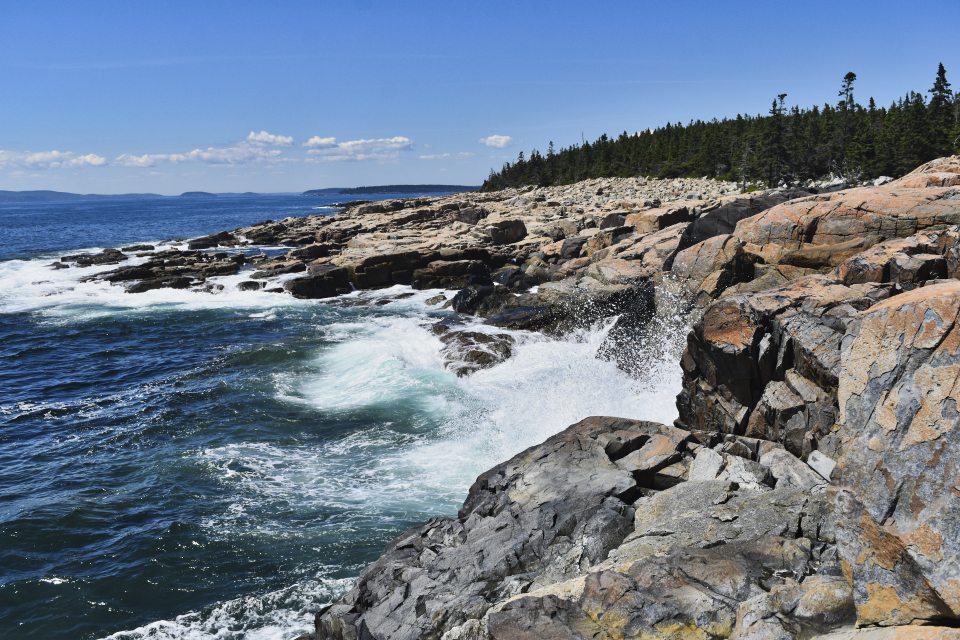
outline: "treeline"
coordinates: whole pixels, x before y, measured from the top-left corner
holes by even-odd
[[[598,140],[555,150],[551,141],[545,155],[534,149],[527,158],[522,151],[515,162],[506,162],[500,171],[492,171],[481,188],[488,191],[525,185],[548,186],[601,177],[653,176],[663,178],[711,176],[720,179],[773,186],[835,175],[856,182],[885,175],[900,176],[928,160],[960,151],[960,93],[953,95],[944,66],[940,63],[932,88],[924,94],[912,91],[887,107],[879,107],[871,97],[865,107],[854,99],[855,74],[849,71],[842,80],[838,103],[804,109],[784,106],[787,94],[780,94],[774,99],[768,114],[671,124],[655,129],[611,138],[604,134]]]

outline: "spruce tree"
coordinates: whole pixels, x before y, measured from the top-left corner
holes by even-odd
[[[951,153],[953,149],[954,109],[953,93],[947,80],[944,65],[940,62],[933,86],[928,92],[931,97],[927,107],[929,111],[928,117],[931,152],[940,155],[945,155]]]

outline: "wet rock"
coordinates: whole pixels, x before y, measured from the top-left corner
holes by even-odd
[[[186,289],[192,285],[194,279],[184,276],[171,276],[152,279],[147,279],[128,285],[125,289],[127,293],[141,293],[161,288]]]
[[[236,288],[241,291],[256,291],[260,290],[264,288],[266,283],[261,281],[249,280],[239,282]]]
[[[259,264],[259,269],[249,276],[253,279],[264,279],[273,278],[282,275],[307,271],[307,265],[299,261],[279,260]]]
[[[64,263],[74,263],[79,267],[83,267],[97,265],[104,265],[115,264],[127,260],[128,256],[116,249],[106,249],[97,254],[84,253],[65,256],[59,260]]]
[[[496,334],[473,331],[452,330],[441,334],[441,340],[445,345],[441,352],[447,368],[454,372],[459,378],[493,366],[502,362],[512,355],[514,342],[513,338],[506,334]]]
[[[330,249],[329,245],[321,244],[311,244],[292,250],[287,253],[288,257],[297,260],[309,262],[317,259],[326,257],[330,255]]]
[[[142,252],[146,252],[155,250],[155,246],[148,244],[138,244],[120,248],[120,250],[125,253]]]
[[[495,289],[493,285],[470,285],[460,290],[452,299],[452,308],[459,313],[474,314],[478,311],[482,302],[488,297],[493,294]]]
[[[231,233],[225,231],[189,240],[187,244],[188,249],[192,250],[205,249],[220,246],[234,246],[240,243],[238,239]]]
[[[488,266],[479,260],[458,260],[456,261],[437,261],[431,262],[422,268],[414,270],[412,277],[412,286],[417,289],[443,288],[448,289],[458,289],[472,285],[492,285]]]
[[[306,277],[297,278],[287,281],[284,285],[284,289],[289,292],[295,297],[313,299],[326,298],[348,293],[352,290],[347,269],[333,265],[317,265],[310,268]]]
[[[556,310],[551,307],[539,306],[520,305],[501,309],[486,317],[485,322],[493,326],[517,330],[542,330],[552,326],[557,322]]]
[[[525,290],[538,284],[538,281],[528,276],[521,268],[513,266],[509,266],[496,270],[491,277],[493,282],[516,290]]]
[[[350,279],[354,286],[360,289],[379,288],[391,286],[395,284],[410,284],[414,270],[421,266],[425,258],[418,252],[412,251],[401,252],[369,256],[358,263],[349,265]]]

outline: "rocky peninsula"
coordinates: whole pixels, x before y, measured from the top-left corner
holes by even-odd
[[[54,266],[116,264],[94,276],[136,293],[160,287],[205,288],[214,275],[248,273],[240,288],[286,291],[300,298],[331,298],[351,291],[401,284],[458,291],[433,302],[483,319],[491,326],[560,333],[616,315],[618,319],[600,351],[622,367],[642,376],[642,354],[634,344],[662,332],[665,315],[692,325],[682,357],[683,385],[673,426],[619,417],[589,417],[486,472],[476,479],[457,517],[433,520],[402,533],[360,577],[352,592],[316,615],[315,640],[731,639],[912,640],[960,637],[960,156],[937,159],[887,184],[813,193],[796,187],[741,193],[736,185],[708,180],[600,179],[570,185],[357,204],[336,215],[277,220],[193,240],[178,250],[137,246],[66,257]],[[462,330],[452,321],[433,328],[449,347],[449,366],[462,376],[510,356],[510,335]],[[220,249],[249,245],[284,247],[279,254],[245,255]]]

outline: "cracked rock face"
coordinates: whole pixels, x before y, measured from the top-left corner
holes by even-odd
[[[814,449],[825,450],[830,457],[837,456],[838,441],[833,429],[836,417],[836,388],[840,367],[840,344],[847,326],[858,314],[889,294],[881,284],[845,286],[825,276],[809,275],[782,286],[752,294],[743,294],[720,299],[708,307],[688,338],[688,347],[681,364],[684,370],[683,390],[678,398],[679,424],[689,429],[739,434],[779,442],[796,455],[804,457]]]
[[[634,513],[627,500],[637,489],[631,473],[615,464],[611,457],[642,449],[642,443],[670,427],[626,420],[591,417],[481,475],[473,485],[457,519],[439,519],[403,533],[379,560],[363,573],[356,588],[340,603],[316,620],[319,638],[402,638],[439,637],[443,632],[483,616],[493,601],[505,599],[553,578],[579,573],[582,568],[599,561],[628,534]]]
[[[875,543],[885,549],[896,546],[903,562],[912,562],[929,587],[930,608],[900,613],[899,618],[960,617],[960,382],[960,280],[917,288],[869,308],[845,337],[839,386],[839,406],[843,455],[838,462],[839,480],[863,504],[864,514],[846,521],[856,540],[881,536],[890,537],[890,543]],[[868,620],[878,609],[897,608],[906,600],[898,581],[884,580],[884,560],[878,556],[871,560],[849,554],[852,572],[865,572],[857,607]]]
[[[693,463],[708,448],[690,432],[664,425],[616,418],[589,418],[479,476],[456,519],[439,519],[403,533],[363,575],[352,593],[317,616],[315,638],[437,638],[454,639],[727,637],[737,629],[740,606],[779,587],[784,593],[777,603],[784,627],[812,634],[853,621],[852,597],[838,562],[824,499],[795,487],[773,488],[777,481],[770,469],[752,459],[758,452],[750,441],[722,441],[713,452],[724,459],[710,481],[689,480]],[[747,487],[723,474],[738,474]]]

